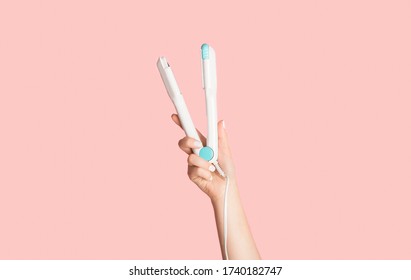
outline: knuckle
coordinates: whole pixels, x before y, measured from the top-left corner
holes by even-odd
[[[193,164],[195,159],[195,154],[190,154],[187,159],[188,163]]]
[[[187,174],[190,180],[194,179],[193,178],[193,174],[194,176],[192,168],[189,166],[187,169]]]
[[[178,145],[181,149],[183,147],[185,138],[183,138],[178,141]]]

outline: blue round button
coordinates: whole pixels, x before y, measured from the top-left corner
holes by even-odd
[[[212,149],[210,147],[206,146],[202,148],[199,153],[200,157],[208,161],[210,161],[213,157],[214,153]]]

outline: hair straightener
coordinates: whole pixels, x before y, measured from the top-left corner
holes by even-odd
[[[204,91],[205,89],[206,103],[206,108],[208,124],[207,145],[201,148],[193,149],[193,152],[214,165],[221,176],[225,176],[217,161],[218,157],[218,150],[217,107],[217,82],[216,65],[215,52],[213,48],[207,44],[203,44],[201,47],[202,81]],[[174,105],[178,114],[179,118],[186,135],[201,142],[188,110],[183,96],[179,88],[171,68],[165,57],[160,57],[157,62],[157,65],[168,94]]]
[[[207,44],[202,44],[201,49],[202,81],[202,85],[205,92],[206,102],[206,108],[208,128],[207,139],[207,145],[200,148],[193,149],[193,152],[214,165],[219,174],[226,179],[226,184],[224,202],[224,244],[226,259],[228,259],[227,240],[227,196],[229,183],[229,179],[221,168],[218,163],[218,153],[217,98],[217,85],[216,62],[215,50]],[[169,96],[174,105],[179,117],[183,129],[186,135],[197,140],[201,143],[199,136],[192,120],[184,99],[179,88],[169,63],[165,57],[158,57],[157,66],[164,84],[167,90]]]

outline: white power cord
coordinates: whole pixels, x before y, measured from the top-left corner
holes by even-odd
[[[227,261],[228,260],[229,260],[228,254],[227,243],[227,233],[228,227],[227,218],[227,204],[229,184],[229,178],[230,177],[226,176],[226,184],[224,198],[224,215],[223,213],[224,219],[224,248]]]
[[[218,162],[215,162],[214,165],[219,174],[226,179],[226,183],[224,195],[223,215],[223,229],[224,249],[226,260],[229,260],[228,251],[227,239],[228,237],[228,217],[227,213],[228,201],[229,179],[228,175],[226,175],[219,165]]]

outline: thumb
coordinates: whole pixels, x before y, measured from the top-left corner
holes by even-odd
[[[218,134],[219,148],[219,152],[221,152],[225,154],[226,155],[231,156],[231,153],[229,145],[228,140],[227,132],[226,132],[224,120],[222,120],[218,122]]]
[[[220,121],[219,123],[218,121],[218,127],[219,155],[219,162],[225,173],[229,176],[234,179],[235,177],[235,168],[228,140],[227,132],[225,128],[225,124],[224,121]]]

